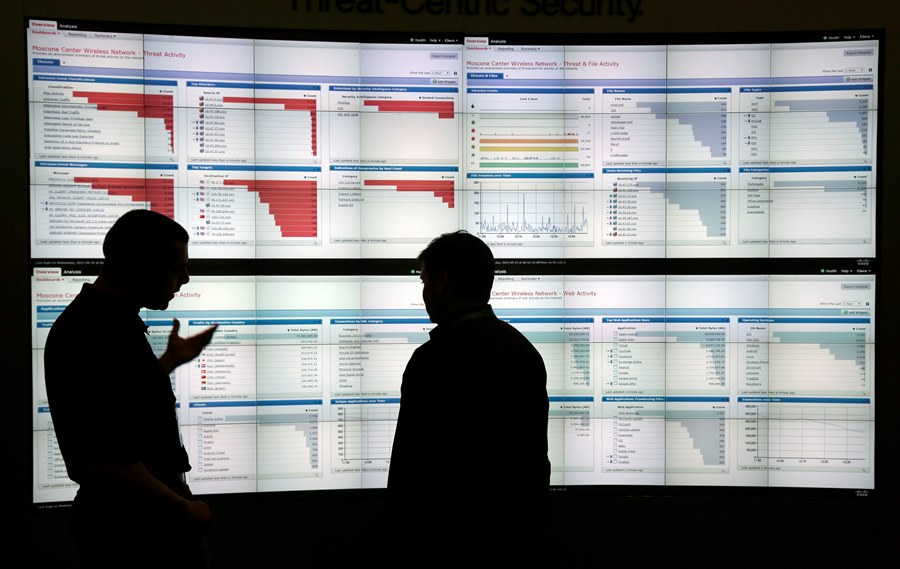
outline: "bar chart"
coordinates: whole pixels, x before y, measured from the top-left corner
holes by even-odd
[[[363,166],[359,172],[358,201],[352,202],[356,207],[344,208],[343,215],[358,214],[357,226],[344,228],[357,230],[358,239],[370,242],[380,241],[397,243],[429,241],[434,234],[454,230],[459,224],[458,189],[458,173],[456,167],[429,166],[399,166],[391,167]]]
[[[766,157],[771,164],[869,164],[872,160],[870,140],[872,133],[872,94],[870,85],[784,88],[772,88],[770,109],[760,104],[760,110],[768,111],[742,115],[742,136],[747,138],[742,154],[750,153],[759,157]]]
[[[333,420],[329,425],[333,431],[331,452],[332,458],[332,472],[387,472],[389,466],[394,434],[399,408],[399,398],[377,399],[344,399],[331,400]]]
[[[870,243],[874,242],[872,217],[873,191],[868,171],[852,170],[847,172],[821,173],[812,172],[796,174],[775,172],[772,176],[770,238],[771,242],[837,243]]]
[[[329,92],[331,99],[329,110],[329,154],[335,163],[455,164],[459,162],[460,121],[457,113],[458,95],[456,88],[429,87],[333,86]]]
[[[173,156],[175,149],[173,96],[162,94],[143,94],[87,91],[73,91],[72,98],[84,98],[99,111],[131,113],[140,118],[147,119],[148,125],[146,132],[148,154],[155,155],[159,153],[159,147],[164,148],[169,156]],[[160,125],[164,131],[166,136],[160,141],[157,135]]]
[[[627,473],[656,474],[661,476],[665,473],[667,449],[666,441],[667,423],[663,417],[663,404],[654,398],[634,396],[605,396],[603,402],[605,417],[602,421],[602,471],[608,473]]]
[[[846,398],[842,399],[787,397],[741,397],[740,402],[743,418],[739,423],[742,427],[739,464],[742,469],[765,469],[771,471],[841,472],[846,471],[869,472],[872,467],[872,447],[871,400],[867,398]]]
[[[254,123],[255,161],[259,164],[312,162],[318,155],[318,118],[316,98],[279,97],[261,97],[222,96],[222,103],[228,105],[245,105],[254,109]],[[256,91],[267,91],[263,85],[261,90],[258,86]]]
[[[871,396],[872,346],[869,337],[871,324],[867,318],[826,319],[797,317],[793,318],[770,318],[763,322],[745,319],[740,324],[743,334],[740,345],[741,374],[745,379],[745,390],[778,395],[834,396]]]
[[[318,236],[318,199],[317,184],[316,180],[228,179],[223,182],[225,186],[243,189],[258,196],[256,234],[258,240],[266,242],[277,241],[286,238],[314,238]]]
[[[669,181],[666,186],[666,245],[694,245],[708,243],[724,244],[728,242],[728,192],[723,182],[679,182]]]
[[[589,170],[594,164],[593,141],[593,115],[587,114],[535,112],[531,113],[477,113],[466,115],[466,154],[469,169],[542,170]]]
[[[52,103],[32,103],[32,111],[35,121],[35,130],[32,145],[35,158],[48,160],[73,159],[88,161],[122,161],[143,162],[147,155],[147,137],[144,130],[149,127],[135,108],[124,106],[108,109],[100,108],[96,105],[83,105]],[[162,120],[158,120],[157,127],[165,140],[170,139]],[[102,103],[100,107],[110,107]]]
[[[406,365],[412,353],[427,337],[426,329],[431,327],[430,320],[421,318],[405,319],[332,319],[331,325],[338,340],[331,350],[331,369],[336,370],[332,375],[331,393],[343,396],[399,396],[401,379]]]
[[[32,186],[32,198],[34,202],[33,230],[36,247],[63,247],[75,254],[98,254],[105,232],[115,219],[130,209],[141,208],[151,209],[172,218],[176,217],[176,172],[167,166],[159,167],[141,164],[77,163],[51,161],[37,163],[35,169],[40,183]]]
[[[321,476],[320,427],[320,414],[321,404],[305,404],[303,401],[260,401],[258,440],[258,477],[260,481],[269,480],[275,481],[303,477],[314,477]],[[278,412],[267,412],[275,408]]]
[[[708,471],[723,472],[728,470],[727,422],[724,418],[709,418],[697,418],[667,419],[665,423],[665,460],[667,473],[702,472]],[[667,410],[667,416],[671,413]]]

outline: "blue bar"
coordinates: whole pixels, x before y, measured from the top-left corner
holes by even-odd
[[[309,399],[307,400],[272,400],[258,401],[258,406],[263,407],[271,406],[316,405],[323,405],[323,399]]]
[[[369,318],[363,318],[357,319],[331,319],[331,324],[336,325],[359,324],[431,324],[431,319],[405,318],[391,319]]]
[[[96,163],[88,162],[70,162],[48,161],[35,161],[35,167],[75,168],[107,168],[152,170],[178,170],[178,164],[157,164],[135,163],[112,163],[100,162]]]
[[[507,89],[501,88],[468,88],[466,93],[475,94],[592,94],[596,91],[593,89],[553,88],[511,88]]]
[[[627,168],[603,168],[602,171],[605,174],[663,174],[667,173],[667,168],[635,168],[629,167]]]
[[[271,172],[277,171],[280,172],[321,172],[321,166],[258,166],[236,165],[218,165],[196,164],[190,164],[186,167],[190,170],[213,171],[247,171],[251,172],[255,171],[260,172],[264,171]]]
[[[335,405],[356,404],[389,404],[400,403],[400,397],[396,397],[394,398],[355,398],[351,399],[347,398],[337,398],[331,400],[331,404]]]
[[[547,173],[467,173],[467,179],[594,179],[594,173],[571,173],[549,172]]]
[[[222,170],[245,171],[255,171],[256,167],[255,166],[237,165],[216,165],[194,164],[190,164],[186,167],[190,170],[196,170],[211,171]]]
[[[813,397],[789,397],[767,396],[738,396],[738,402],[780,403],[814,403],[819,404],[824,403],[828,404],[832,403],[839,404],[871,404],[871,398],[835,398]]]
[[[730,173],[731,169],[727,167],[722,168],[666,168],[666,173],[671,174],[682,174],[705,173]]]
[[[331,171],[362,171],[385,172],[458,172],[459,166],[380,166],[358,165],[333,165],[329,167]]]
[[[207,81],[190,81],[186,82],[186,87],[202,87],[229,88],[239,88],[254,89],[255,85],[254,83],[226,83]]]
[[[194,401],[189,403],[189,408],[209,408],[220,407],[224,408],[237,407],[253,407],[257,406],[257,401],[251,400],[246,401]]]
[[[695,87],[691,88],[603,88],[603,94],[654,94],[703,93],[731,93],[731,87]]]
[[[821,91],[872,90],[875,88],[872,84],[859,84],[845,85],[799,86],[785,87],[765,87],[743,88],[740,89],[741,92],[798,92]]]
[[[321,166],[255,166],[255,170],[259,172],[272,172],[276,171],[291,172],[321,172]]]
[[[729,323],[731,318],[711,318],[689,317],[668,317],[664,320],[668,323]]]
[[[729,402],[731,398],[727,396],[715,397],[692,396],[666,396],[665,398],[667,402]]]
[[[62,76],[36,75],[32,78],[36,81],[74,82],[106,84],[154,85],[155,86],[177,86],[177,82],[172,81],[137,79],[127,79],[121,78],[117,79],[76,76],[78,77]],[[84,104],[71,102],[73,103],[62,103],[65,104]]]
[[[510,323],[540,323],[538,324],[547,323],[594,323],[594,318],[570,318],[564,317],[562,318],[500,318],[503,320]]]
[[[606,88],[602,89],[602,94],[665,94],[668,90],[664,88]]]
[[[843,172],[866,171],[872,171],[872,166],[828,166],[808,167],[771,167],[770,171],[774,173],[783,172]]]
[[[422,93],[458,93],[459,89],[455,87],[403,87],[389,86],[383,87],[361,86],[332,86],[328,87],[330,91],[350,92],[398,92],[403,93],[407,92]]]
[[[738,318],[739,323],[793,323],[826,324],[870,324],[872,319],[866,318],[769,318],[765,319],[743,318]]]
[[[619,168],[611,167],[602,169],[603,174],[686,174],[703,173],[726,174],[731,172],[730,168],[726,167],[718,168],[666,168],[662,167],[646,168],[637,168],[629,167]]]
[[[378,77],[340,76],[298,75],[258,74],[246,74],[250,80],[261,81],[266,81],[302,83],[337,84],[358,85],[362,84],[369,85],[430,85],[432,80],[428,77]],[[191,72],[184,72],[179,76],[188,77],[192,76]],[[210,73],[209,77],[213,77],[218,74]],[[238,75],[236,74],[220,74],[224,75]]]
[[[321,91],[321,85],[307,85],[285,84],[254,83],[255,89],[286,90],[306,90]]]
[[[257,325],[322,325],[324,320],[318,319],[276,319],[272,320],[256,320]]]

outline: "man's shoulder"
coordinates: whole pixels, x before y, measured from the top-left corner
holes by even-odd
[[[49,332],[48,340],[53,337],[62,334],[77,333],[78,328],[96,320],[91,316],[92,312],[89,301],[82,291],[62,310],[54,321]]]
[[[497,317],[494,313],[486,316],[465,322],[458,332],[460,336],[484,335],[488,341],[494,339],[498,341],[503,340],[518,342],[520,341],[530,343],[521,331],[507,321]]]
[[[52,350],[60,348],[60,344],[71,346],[80,346],[101,340],[107,345],[125,341],[132,336],[126,333],[130,319],[135,317],[117,309],[102,295],[91,289],[87,284],[60,313],[54,321],[49,330],[45,347]]]
[[[454,345],[454,350],[464,350],[468,353],[485,353],[490,356],[499,352],[507,352],[513,350],[524,359],[529,359],[524,355],[529,354],[533,357],[540,357],[539,353],[530,340],[516,327],[503,319],[492,315],[483,318],[473,319],[462,323],[453,330],[449,343]]]

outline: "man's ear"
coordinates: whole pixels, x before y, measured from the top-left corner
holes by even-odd
[[[450,280],[448,270],[442,270],[436,275],[431,275],[432,280],[433,278],[434,290],[440,294],[444,294],[449,291],[452,284]]]

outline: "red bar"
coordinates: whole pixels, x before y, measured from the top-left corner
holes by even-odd
[[[273,205],[286,205],[299,204],[304,205],[311,204],[315,205],[317,202],[317,196],[313,193],[305,194],[285,193],[269,190],[256,190],[262,200]]]
[[[312,195],[308,196],[282,195],[274,195],[269,191],[257,192],[263,202],[281,208],[290,209],[307,208],[317,209],[317,199]]]
[[[444,102],[424,101],[395,101],[373,100],[364,100],[364,106],[376,106],[380,112],[434,112],[438,114],[438,118],[443,119],[450,119],[454,118],[454,103],[451,101]]]
[[[317,157],[317,144],[316,99],[269,98],[243,97],[227,96],[222,98],[224,103],[265,104],[279,104],[283,106],[285,110],[301,110],[310,111],[312,137],[311,141],[312,155]]]
[[[364,185],[387,185],[401,187],[407,187],[407,189],[416,189],[420,188],[429,190],[433,189],[448,188],[452,189],[454,186],[454,180],[393,180],[371,179],[364,180]]]
[[[280,214],[277,221],[278,225],[283,227],[293,225],[316,225],[317,221],[315,214],[303,215],[288,215]]]
[[[287,110],[307,110],[314,111],[316,108],[316,99],[277,98],[238,97],[234,96],[226,96],[222,98],[224,103],[264,104],[282,105]]]
[[[363,105],[370,106],[377,106],[380,110],[393,111],[397,110],[427,112],[454,112],[454,103],[451,101],[406,101],[380,100],[365,100]]]
[[[161,94],[145,94],[145,104],[148,106],[162,106],[171,108],[174,104],[174,100],[173,95]]]
[[[89,104],[94,104],[98,110],[106,111],[135,112],[139,118],[158,118],[162,119],[169,138],[169,149],[174,151],[174,124],[173,95],[160,94],[126,93],[116,93],[81,91],[73,91],[73,97],[87,98]]]
[[[282,188],[289,189],[300,188],[306,190],[315,190],[317,187],[317,182],[314,180],[256,180],[256,186],[260,188],[273,189]]]
[[[91,184],[92,189],[105,190],[109,195],[130,197],[133,201],[149,202],[151,210],[161,213],[174,219],[174,180],[166,179],[121,178],[83,177],[74,177],[74,184]]]
[[[317,182],[314,180],[248,180],[228,179],[223,181],[223,184],[231,186],[235,185],[246,186],[249,190],[254,191],[261,189],[273,189],[296,190],[308,191],[317,189]]]
[[[266,208],[266,211],[274,217],[276,222],[280,225],[284,222],[294,219],[301,219],[305,221],[310,221],[315,222],[317,219],[317,209],[313,206],[302,208],[285,208],[277,204],[265,203],[264,201],[261,205]]]
[[[222,182],[227,186],[242,186],[258,194],[261,203],[266,204],[270,213],[274,218],[276,224],[280,229],[283,237],[317,237],[317,213],[318,209],[317,194],[317,182],[313,180],[247,180],[229,179]]]
[[[146,186],[158,186],[163,187],[174,188],[174,180],[170,179],[158,178],[154,178],[150,179],[145,179]]]
[[[440,198],[443,202],[448,204],[448,207],[452,208],[454,205],[454,193],[452,189],[448,191],[435,191],[434,194],[435,196]]]
[[[283,237],[308,237],[311,235],[317,235],[317,228],[314,224],[313,226],[303,226],[296,228],[282,228],[281,231]]]
[[[317,156],[317,113],[310,111],[311,121],[311,142],[312,152],[313,156]]]
[[[73,91],[72,97],[87,98],[89,104],[106,103],[106,104],[133,105],[137,105],[144,106],[144,93],[115,93],[103,92],[81,91]]]
[[[448,204],[449,209],[454,207],[454,180],[439,181],[429,180],[390,180],[370,179],[364,181],[364,185],[369,186],[395,186],[398,191],[416,191],[431,192],[435,197],[440,198],[442,202]]]

